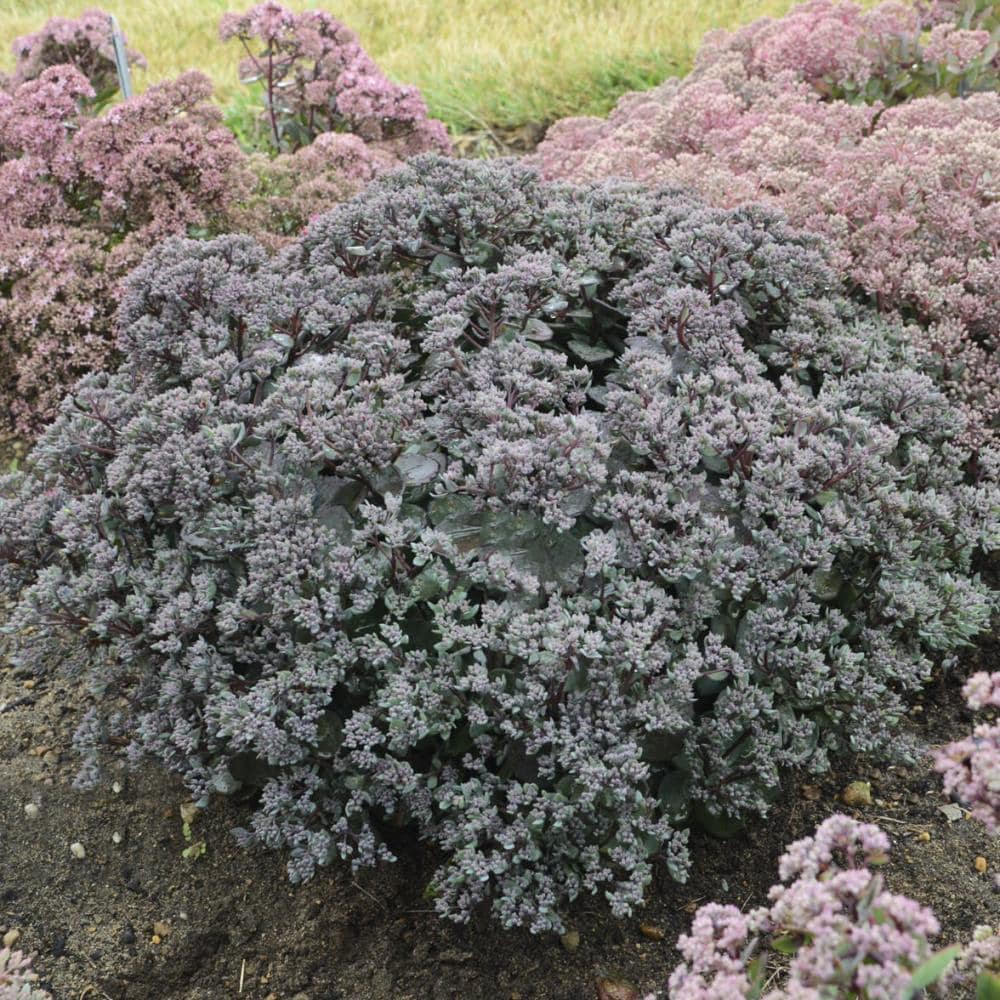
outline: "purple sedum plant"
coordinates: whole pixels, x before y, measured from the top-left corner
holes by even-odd
[[[666,993],[667,1000],[838,1000],[847,996],[863,1000],[909,1000],[926,995],[953,996],[955,987],[979,981],[982,998],[1000,985],[1000,936],[986,925],[977,929],[974,940],[964,949],[956,946],[934,954],[931,943],[940,930],[933,912],[909,898],[886,890],[878,870],[888,859],[889,839],[876,825],[861,823],[845,815],[834,815],[820,824],[814,835],[791,844],[779,862],[780,882],[769,890],[770,904],[745,914],[732,905],[708,904],[696,911],[690,934],[680,936],[678,947],[683,959],[671,975]]]
[[[325,11],[313,10],[296,13],[271,0],[240,14],[226,14],[219,23],[221,40],[238,39],[246,54],[240,65],[240,81],[262,87],[265,107],[261,128],[276,151],[292,152],[312,142],[320,133],[353,132],[372,145],[402,159],[423,152],[450,153],[451,147],[444,124],[429,117],[422,97],[416,87],[393,84],[363,49],[352,31]]]
[[[685,877],[689,821],[716,827],[765,810],[787,766],[822,770],[837,749],[906,753],[894,729],[907,693],[988,625],[996,596],[970,569],[975,552],[999,544],[996,475],[967,480],[961,418],[917,364],[901,330],[845,297],[818,244],[763,209],[715,210],[682,193],[614,183],[581,188],[543,182],[524,165],[421,157],[318,220],[273,259],[250,237],[166,241],[134,272],[120,312],[121,369],[82,380],[0,499],[0,585],[19,598],[9,632],[59,642],[68,630],[101,649],[90,678],[109,708],[89,716],[78,741],[96,755],[111,727],[132,732],[131,751],[181,773],[198,802],[247,784],[261,791],[241,841],[287,849],[294,881],[339,856],[357,867],[393,857],[382,831],[407,823],[444,858],[428,890],[441,914],[462,921],[483,905],[505,925],[558,930],[567,900],[599,892],[619,915],[639,904],[656,862]],[[111,718],[123,696],[130,714]]]

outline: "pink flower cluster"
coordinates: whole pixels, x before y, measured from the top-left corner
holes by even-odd
[[[0,99],[0,363],[6,413],[18,433],[31,436],[50,415],[68,385],[90,369],[105,367],[113,352],[112,324],[118,280],[139,261],[151,244],[165,236],[199,230],[215,232],[228,227],[232,212],[252,191],[252,175],[232,134],[222,126],[221,113],[207,101],[212,87],[203,75],[191,72],[172,82],[161,84],[95,118],[84,113],[80,103],[94,92],[87,79],[72,66],[52,66]]]
[[[92,10],[77,21],[57,19],[16,44],[20,63],[0,88],[0,410],[0,432],[32,437],[52,416],[67,387],[88,371],[107,367],[115,353],[113,325],[120,280],[156,242],[173,235],[204,236],[248,230],[273,249],[299,234],[308,221],[414,151],[448,146],[442,124],[429,120],[418,92],[388,83],[348,30],[324,13],[294,15],[268,3],[244,16],[227,16],[222,34],[260,35],[281,69],[270,78],[302,89],[282,87],[274,107],[289,128],[303,116],[308,128],[274,158],[243,153],[211,99],[211,83],[193,71],[95,115],[97,103],[114,70],[106,14]]]
[[[996,82],[996,47],[990,48],[992,31],[999,20],[991,0],[939,0],[930,4],[886,0],[869,10],[844,0],[808,0],[779,19],[763,18],[733,32],[719,30],[708,33],[695,65],[695,73],[718,73],[721,68],[750,79],[776,80],[789,74],[805,82],[826,97],[873,100],[880,99],[892,103],[933,92],[958,93],[987,79]]]
[[[932,912],[909,898],[885,891],[881,877],[873,869],[888,860],[889,839],[877,826],[860,823],[845,815],[835,815],[822,822],[814,836],[793,843],[779,861],[780,883],[770,889],[770,905],[744,915],[735,907],[712,903],[698,909],[689,934],[680,937],[678,947],[684,959],[669,977],[667,996],[672,1000],[816,1000],[836,996],[855,996],[862,1000],[897,1000],[908,995],[915,970],[932,955],[929,941],[939,933],[939,925]],[[938,976],[938,989],[946,990],[995,966],[1000,958],[1000,937],[984,927],[963,954]],[[781,985],[769,990],[768,949],[791,956]]]
[[[35,986],[39,977],[31,969],[31,959],[20,951],[14,951],[4,946],[0,951],[0,1000],[52,1000],[51,994]]]
[[[423,152],[450,152],[451,148],[443,123],[428,118],[426,106],[417,88],[394,84],[381,71],[348,28],[324,11],[292,12],[273,0],[269,0],[240,15],[226,14],[219,25],[222,40],[237,38],[247,54],[239,66],[242,81],[262,84],[265,92],[264,128],[275,149],[293,151],[313,141],[320,133],[349,131],[401,159]]]
[[[108,13],[92,8],[76,19],[58,17],[50,19],[40,31],[15,39],[12,49],[17,61],[13,72],[5,81],[0,78],[0,85],[11,91],[28,80],[36,79],[48,68],[60,65],[73,65],[88,79],[97,99],[105,100],[117,90],[118,84]],[[128,48],[127,57],[130,64],[144,68],[147,64],[143,55]]]
[[[877,67],[870,50],[879,38],[921,26],[915,10],[890,1],[863,14],[851,5],[815,0],[780,21],[763,21],[732,35],[710,35],[694,72],[683,80],[670,80],[648,93],[626,95],[607,119],[571,118],[553,125],[533,160],[547,178],[590,180],[613,175],[689,188],[724,208],[761,201],[778,206],[793,222],[824,234],[837,269],[882,308],[897,310],[910,322],[930,361],[969,413],[971,443],[1000,436],[1000,338],[995,318],[1000,312],[1000,94],[991,91],[966,97],[927,96],[890,107],[830,98],[815,81],[859,79]],[[933,53],[954,42],[966,52],[973,32],[934,30],[928,43]],[[850,44],[855,28],[869,32],[867,47]],[[836,44],[840,28],[848,43]]]
[[[952,743],[937,755],[935,769],[942,774],[945,791],[971,808],[974,817],[983,823],[992,834],[1000,834],[1000,719],[991,723],[980,723],[969,738]],[[964,686],[964,693],[969,707],[974,710],[993,708],[1000,709],[1000,671],[990,674],[980,672],[973,675]]]

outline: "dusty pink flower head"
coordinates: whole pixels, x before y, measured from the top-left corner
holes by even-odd
[[[968,807],[975,818],[984,824],[991,833],[1000,834],[1000,720],[977,725],[970,737],[950,744],[937,754],[934,767],[942,776],[945,791]],[[1000,673],[977,672],[967,681],[963,690],[969,707],[974,710],[1000,708]]]
[[[323,10],[296,14],[273,2],[266,2],[242,14],[225,14],[219,27],[222,39],[238,39],[247,55],[240,63],[240,79],[259,81],[265,89],[266,103],[261,125],[274,149],[294,152],[324,132],[349,131],[401,158],[428,151],[451,152],[444,124],[428,118],[426,105],[416,88],[394,84],[381,71],[348,28]]]
[[[984,53],[991,40],[990,31],[960,29],[950,24],[939,24],[933,28],[923,50],[925,59],[937,62],[946,63],[956,69],[965,70]]]
[[[112,93],[118,88],[117,73],[111,35],[109,15],[102,10],[91,9],[75,19],[61,17],[51,18],[40,31],[15,39],[12,48],[17,62],[8,82],[8,89],[40,76],[47,68],[59,65],[72,65],[88,79],[96,95],[104,97]],[[129,64],[145,68],[147,64],[143,56],[135,50],[126,49]]]
[[[813,835],[791,844],[778,863],[782,881],[770,889],[770,905],[744,915],[734,907],[710,904],[700,909],[693,920],[691,933],[680,938],[678,944],[683,960],[669,977],[668,1000],[742,1000],[750,995],[765,1000],[814,1000],[851,995],[864,1000],[895,1000],[905,994],[915,970],[930,955],[929,941],[940,929],[932,912],[911,899],[884,891],[880,876],[871,869],[886,860],[890,841],[877,826],[860,823],[842,814],[825,819]],[[780,986],[764,989],[770,973],[766,961],[750,964],[758,955],[766,959],[768,943],[778,941],[792,956]]]

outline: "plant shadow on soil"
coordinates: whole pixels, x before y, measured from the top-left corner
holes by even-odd
[[[181,782],[147,765],[136,772],[111,771],[96,792],[80,793],[70,788],[77,767],[69,742],[87,703],[78,683],[61,673],[0,663],[0,930],[19,929],[18,947],[36,954],[35,969],[56,1000],[485,1000],[594,1000],[597,979],[604,975],[633,984],[641,993],[663,989],[677,956],[673,946],[698,904],[714,899],[747,908],[764,903],[783,848],[833,812],[848,811],[837,796],[851,780],[870,780],[875,801],[854,814],[882,825],[893,841],[892,859],[885,871],[888,887],[932,906],[942,923],[941,944],[968,939],[977,923],[1000,922],[1000,895],[992,887],[1000,862],[1000,843],[973,820],[949,821],[939,808],[946,801],[928,758],[915,767],[887,767],[863,758],[841,758],[825,776],[789,776],[782,798],[771,814],[728,841],[692,834],[693,874],[688,884],[680,886],[658,871],[643,910],[630,919],[614,920],[601,899],[588,897],[570,908],[568,924],[580,933],[579,947],[569,954],[556,936],[504,931],[487,920],[460,926],[440,920],[422,894],[439,860],[417,843],[402,849],[398,863],[353,876],[346,865],[334,864],[309,884],[289,885],[280,853],[238,848],[228,830],[247,821],[247,804],[218,798],[194,823],[193,838],[207,843],[203,856],[187,859],[178,806],[187,799]],[[973,718],[962,705],[958,677],[936,679],[915,705],[905,725],[928,750],[969,733]],[[963,670],[1000,668],[1000,650],[995,643],[974,653]],[[639,924],[662,929],[663,941],[648,940]],[[86,857],[78,860],[69,850],[74,841],[85,845]],[[976,872],[975,857],[986,857],[988,872]],[[34,819],[24,813],[29,802],[40,810]],[[117,795],[109,783],[116,777],[124,786]]]

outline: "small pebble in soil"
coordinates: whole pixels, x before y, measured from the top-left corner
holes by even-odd
[[[607,978],[602,978],[597,981],[597,993],[599,1000],[638,1000],[639,994],[637,990],[628,983]]]
[[[643,936],[650,940],[657,941],[662,941],[665,936],[664,931],[659,927],[655,925],[647,923],[643,923],[638,927]]]
[[[871,783],[864,781],[855,781],[846,786],[841,794],[842,801],[850,807],[855,807],[872,804]]]
[[[931,841],[931,835],[929,831],[922,831],[917,835],[917,840],[925,843]]]
[[[120,782],[114,781],[111,787],[114,794],[120,794],[122,790],[122,786]]]
[[[12,928],[5,933],[2,939],[5,948],[12,948],[16,944],[20,937],[20,932],[17,928]]]
[[[24,806],[24,811],[27,818],[33,820],[39,816],[40,812],[39,806],[34,803],[29,803]]]
[[[566,932],[559,938],[564,949],[571,954],[576,952],[580,943],[580,932],[574,929]]]
[[[159,935],[153,934],[151,938],[151,943],[154,945],[159,945],[161,942],[161,938]]]
[[[157,921],[152,924],[152,931],[154,935],[163,938],[169,935],[170,931],[170,927],[169,924],[163,921]]]
[[[121,832],[116,831],[112,833],[111,840],[116,845],[121,845],[123,838]]]
[[[61,957],[66,953],[67,934],[58,931],[54,936],[51,948],[52,955],[57,958]]]
[[[974,863],[975,869],[978,873],[983,874],[987,872],[988,865],[986,858],[982,856],[977,856]]]
[[[124,945],[129,946],[134,945],[137,939],[135,929],[130,925],[126,925],[119,936],[119,942]]]
[[[86,856],[86,851],[83,844],[79,842],[75,842],[70,845],[70,851],[74,858],[82,861]]]

